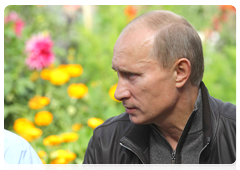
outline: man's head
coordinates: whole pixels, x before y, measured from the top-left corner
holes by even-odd
[[[156,57],[163,68],[167,68],[171,66],[178,59],[182,58],[186,58],[190,61],[191,65],[191,69],[190,82],[194,85],[199,85],[203,77],[204,67],[202,47],[201,39],[195,29],[189,24],[187,20],[180,16],[176,14],[169,11],[164,11],[158,10],[160,11],[152,11],[142,15],[137,18],[128,24],[123,31],[123,32],[132,30],[137,29],[140,27],[146,27],[154,32],[154,42],[152,50],[153,54],[154,52],[154,57]]]
[[[130,116],[131,121],[138,124],[153,123],[158,119],[164,117],[174,109],[179,97],[179,93],[187,84],[191,84],[191,86],[198,86],[203,76],[203,58],[201,41],[197,33],[185,19],[173,13],[165,11],[155,11],[144,14],[132,21],[123,31],[115,44],[112,65],[113,69],[117,71],[119,78],[118,86],[115,93],[115,97],[119,100],[122,100],[127,112]]]

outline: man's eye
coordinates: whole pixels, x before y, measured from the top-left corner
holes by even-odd
[[[129,73],[129,77],[132,77],[136,75],[132,73]]]
[[[132,73],[128,73],[128,77],[131,79],[135,79],[137,75],[137,74]]]

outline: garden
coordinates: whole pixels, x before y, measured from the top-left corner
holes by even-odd
[[[195,5],[182,5],[178,6],[170,5],[57,5],[13,5],[5,7],[4,14],[4,128],[21,136],[28,141],[45,164],[81,164],[89,141],[95,128],[109,118],[120,114],[125,111],[122,103],[114,98],[114,93],[117,85],[118,77],[111,67],[114,44],[122,30],[135,17],[152,10],[169,10],[186,18],[198,32],[202,40],[205,66],[203,81],[212,96],[226,102],[236,103],[236,10],[233,6],[225,5],[205,5],[201,6]]]

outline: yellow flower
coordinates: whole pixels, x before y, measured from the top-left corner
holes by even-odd
[[[76,158],[76,154],[72,152],[71,152],[68,150],[56,150],[58,151],[54,151],[50,153],[50,158],[54,160],[51,161],[51,164],[65,164],[69,163],[69,162],[74,160]]]
[[[39,73],[36,71],[35,71],[31,74],[30,79],[32,82],[36,81],[39,77]]]
[[[41,129],[35,127],[33,123],[27,119],[25,118],[21,118],[17,119],[14,123],[13,127],[16,132],[21,136],[28,141],[32,141],[32,140],[37,138],[41,136],[43,132],[42,131]]]
[[[83,125],[79,123],[76,123],[72,125],[71,129],[74,131],[79,131]]]
[[[87,123],[89,127],[93,128],[94,129],[98,126],[102,124],[104,121],[102,119],[96,118],[90,118]]]
[[[43,133],[41,129],[35,127],[33,128],[26,129],[26,132],[24,132],[28,135],[33,137],[34,139],[40,137],[42,134]]]
[[[78,138],[78,134],[74,132],[70,132],[68,133],[64,133],[59,136],[62,138],[63,142],[73,142],[77,140]]]
[[[66,164],[69,163],[65,160],[67,159],[62,158],[57,158],[53,160],[49,163],[52,164]]]
[[[63,142],[61,137],[60,137],[56,135],[51,135],[47,137],[43,140],[43,144],[46,146],[50,146],[57,145]]]
[[[122,101],[117,100],[114,96],[115,90],[116,92],[117,84],[116,84],[112,86],[109,91],[109,95],[111,98],[112,99],[115,101],[120,102]]]
[[[44,80],[49,80],[50,78],[51,70],[49,69],[43,69],[40,74],[40,77]]]
[[[50,76],[49,81],[50,79],[50,82],[54,85],[61,85],[69,81],[70,78],[67,72],[63,71],[63,69],[57,68],[53,70],[52,69]]]
[[[49,163],[51,164],[49,164],[52,169],[55,169],[59,166],[57,161],[56,160],[56,159],[53,160]]]
[[[70,77],[76,77],[80,76],[83,72],[83,69],[81,65],[79,64],[68,64],[66,68],[66,70],[68,73]]]
[[[41,150],[39,151],[37,152],[39,153],[37,153],[40,158],[46,157],[47,155],[47,153],[45,151]]]
[[[30,99],[28,103],[29,107],[29,108],[34,109],[40,109],[49,104],[50,102],[49,98],[36,95],[31,99]]]
[[[35,120],[36,125],[41,126],[47,126],[51,123],[53,119],[53,115],[48,111],[42,111],[38,112],[35,116],[34,120]]]
[[[77,84],[71,84],[68,88],[68,93],[70,97],[80,99],[85,96],[88,92],[88,87],[85,85],[81,83]]]
[[[25,118],[20,118],[16,120],[15,121],[13,127],[14,130],[18,133],[24,132],[25,130],[25,129],[34,127],[34,124],[32,122]]]
[[[64,156],[67,162],[73,161],[76,157],[76,154],[71,152],[67,150],[65,155]]]

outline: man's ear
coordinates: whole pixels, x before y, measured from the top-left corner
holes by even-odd
[[[176,87],[179,88],[183,87],[189,78],[191,73],[191,65],[190,61],[186,58],[181,58],[175,62],[174,65],[174,70],[175,76],[174,76],[176,84]]]

